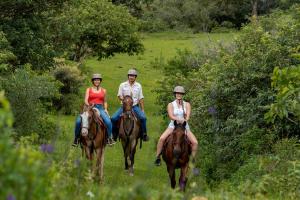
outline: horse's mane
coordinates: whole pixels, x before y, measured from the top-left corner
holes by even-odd
[[[93,112],[93,116],[92,116],[97,124],[99,124],[101,127],[105,127],[105,125],[102,119],[98,113],[99,111],[95,108],[91,108],[92,112]]]

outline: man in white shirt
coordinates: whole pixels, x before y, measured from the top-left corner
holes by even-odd
[[[132,97],[133,99],[133,110],[141,122],[141,124],[143,135],[143,140],[148,142],[149,138],[147,134],[146,121],[146,117],[144,111],[144,98],[142,90],[142,87],[140,83],[136,82],[137,75],[137,71],[134,69],[130,69],[128,72],[128,81],[124,82],[120,84],[117,96],[122,101],[125,96],[128,95]],[[111,118],[112,123],[113,127],[113,133],[116,134],[118,127],[117,129],[117,124],[123,111],[122,105],[113,115]]]

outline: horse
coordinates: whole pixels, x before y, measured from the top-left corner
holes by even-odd
[[[104,152],[106,144],[107,138],[107,131],[104,123],[102,119],[99,114],[99,111],[95,108],[92,106],[88,106],[90,107],[85,108],[85,112],[81,115],[82,117],[80,142],[82,150],[82,155],[84,155],[85,153],[87,159],[91,161],[93,161],[94,152],[96,155],[96,161],[95,176],[99,175],[100,180],[100,184],[103,180],[103,174],[104,156]]]
[[[175,169],[181,168],[180,172],[179,185],[181,190],[184,192],[187,181],[187,175],[188,169],[189,157],[191,153],[191,148],[189,142],[185,133],[185,128],[186,122],[185,122],[181,124],[176,121],[174,121],[175,128],[174,129],[172,133],[173,134],[170,134],[166,140],[164,147],[162,151],[162,156],[167,166],[167,170],[170,178],[171,186],[174,189],[176,185],[175,174]]]
[[[125,170],[129,170],[129,175],[132,176],[134,175],[134,169],[133,171],[134,161],[134,157],[136,152],[136,148],[138,141],[140,137],[141,126],[140,122],[137,118],[132,109],[133,105],[133,100],[131,96],[125,96],[122,102],[123,106],[123,111],[122,115],[120,119],[119,133],[119,137],[121,140],[122,145],[124,154],[125,164]]]

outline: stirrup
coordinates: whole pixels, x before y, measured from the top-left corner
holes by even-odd
[[[161,158],[159,157],[157,157],[155,161],[155,165],[158,166],[162,165],[161,164]]]

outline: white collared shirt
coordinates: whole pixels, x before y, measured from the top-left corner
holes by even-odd
[[[121,97],[125,97],[127,95],[131,96],[133,99],[133,105],[137,105],[138,104],[140,100],[144,98],[142,91],[142,87],[140,83],[136,82],[131,86],[129,82],[130,81],[126,81],[126,82],[121,83],[119,87],[118,94],[117,96]]]

